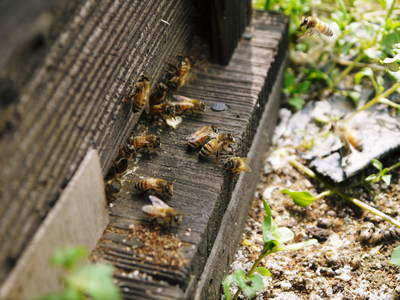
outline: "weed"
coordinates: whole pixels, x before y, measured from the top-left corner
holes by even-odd
[[[225,297],[226,300],[237,299],[241,292],[247,297],[251,298],[255,297],[256,293],[261,291],[264,287],[263,277],[271,276],[270,271],[264,267],[259,267],[260,262],[267,256],[273,253],[284,251],[292,251],[301,249],[319,243],[314,239],[309,240],[299,243],[283,245],[294,238],[294,234],[288,227],[278,227],[272,217],[272,213],[267,201],[263,199],[264,210],[265,214],[264,219],[262,224],[263,240],[264,245],[262,250],[250,269],[247,273],[243,270],[238,270],[231,274],[225,277],[222,283]],[[231,287],[235,285],[238,289],[232,299]]]
[[[105,264],[81,264],[82,261],[88,257],[88,251],[83,247],[78,246],[76,247],[65,247],[56,249],[51,260],[52,265],[63,268],[64,272],[60,279],[64,286],[62,291],[53,293],[39,298],[36,300],[83,300],[89,297],[94,300],[120,300],[121,298],[117,287],[112,280],[113,267]]]

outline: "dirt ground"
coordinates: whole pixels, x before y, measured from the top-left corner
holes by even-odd
[[[249,269],[262,248],[262,237],[261,224],[263,216],[262,197],[268,200],[273,212],[273,217],[278,225],[290,228],[295,234],[295,243],[314,238],[318,240],[319,244],[295,252],[280,252],[265,258],[261,265],[266,267],[272,272],[272,277],[266,279],[266,289],[257,295],[257,299],[400,299],[400,268],[389,263],[390,254],[396,246],[400,245],[400,231],[390,224],[354,206],[335,196],[330,196],[315,202],[307,208],[296,206],[288,196],[284,195],[279,191],[286,188],[297,191],[306,190],[314,194],[324,191],[323,187],[311,181],[292,167],[288,163],[272,168],[270,163],[271,159],[266,159],[265,168],[254,197],[247,221],[241,244],[236,253],[235,260],[231,266],[230,272],[240,269]],[[368,189],[355,184],[362,176],[351,181],[345,188],[346,192],[378,208],[396,219],[400,220],[400,173],[398,169],[393,172],[392,183],[387,188],[381,184],[371,184]],[[399,153],[395,153],[383,161],[386,167],[398,161]],[[278,142],[271,151],[282,146]],[[369,174],[375,169],[368,169],[364,174]]]

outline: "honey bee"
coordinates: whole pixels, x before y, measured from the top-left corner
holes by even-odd
[[[247,162],[247,158],[239,157],[230,157],[232,158],[228,158],[224,164],[224,168],[231,171],[233,174],[237,174],[241,172],[249,172],[252,170],[248,167]]]
[[[155,135],[145,135],[141,136],[134,136],[131,142],[131,147],[134,151],[135,152],[142,150],[147,152],[155,149],[160,148],[161,143],[160,142],[160,137]]]
[[[154,105],[164,103],[167,97],[168,93],[168,88],[163,82],[159,83],[158,84],[155,91],[150,95],[150,99],[149,102],[151,106]]]
[[[149,113],[149,104],[150,86],[150,82],[149,78],[145,75],[141,75],[138,81],[135,85],[135,89],[133,97],[133,104],[132,104],[134,113],[135,112],[139,112],[144,106],[146,113]]]
[[[224,150],[234,142],[234,138],[232,134],[228,133],[222,133],[217,136],[217,137],[212,139],[205,144],[200,150],[199,154],[199,158],[206,158],[211,156],[214,155],[218,158],[220,151]]]
[[[119,193],[120,190],[122,185],[120,180],[116,178],[114,178],[112,179],[107,181],[105,185],[105,189],[107,200],[110,202],[114,200],[115,200],[115,194]]]
[[[165,226],[176,226],[182,223],[183,215],[173,208],[169,206],[156,196],[150,195],[149,197],[152,204],[150,205],[146,205],[142,207],[142,211],[149,215],[153,219],[159,224]]]
[[[200,100],[196,99],[189,98],[184,96],[176,95],[174,95],[174,98],[180,102],[175,102],[174,105],[176,109],[176,114],[180,115],[186,112],[204,112],[206,108],[206,106],[204,102]]]
[[[354,149],[360,152],[363,151],[363,146],[361,138],[358,136],[355,130],[349,127],[349,124],[346,124],[342,122],[340,122],[334,125],[334,134],[341,140],[345,147],[347,153],[351,153]]]
[[[212,125],[210,126],[204,126],[189,136],[188,135],[187,142],[188,148],[194,150],[199,148],[200,147],[201,147],[211,139],[217,137],[218,131],[216,127]]]
[[[173,191],[173,184],[169,182],[166,180],[158,178],[147,177],[147,178],[142,179],[135,182],[134,185],[135,189],[140,192],[156,193],[156,194],[168,196],[168,197],[172,197]]]
[[[323,22],[316,17],[310,16],[306,17],[303,17],[302,21],[300,25],[300,28],[304,27],[311,33],[317,32],[326,36],[331,37],[335,34],[334,33],[332,29],[331,29],[329,25]]]
[[[175,116],[176,112],[176,108],[175,105],[174,105],[169,102],[164,103],[155,105],[152,105],[150,109],[150,113],[151,115],[168,116]]]
[[[173,66],[174,71],[170,77],[168,82],[168,86],[173,89],[177,89],[185,85],[187,82],[189,75],[190,69],[192,68],[193,64],[192,60],[188,57],[178,56],[178,66]]]

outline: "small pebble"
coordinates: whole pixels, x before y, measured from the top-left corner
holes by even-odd
[[[253,37],[254,36],[250,33],[247,32],[243,33],[242,37],[246,40],[251,40]]]
[[[218,112],[227,110],[228,108],[226,104],[221,102],[216,102],[218,103],[214,103],[211,107],[212,110]]]
[[[280,287],[284,290],[288,290],[291,289],[292,285],[289,281],[283,281],[280,283]]]

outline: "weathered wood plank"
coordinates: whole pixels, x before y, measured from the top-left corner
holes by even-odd
[[[254,25],[253,33],[255,41],[242,40],[234,53],[230,64],[226,67],[209,64],[203,69],[194,70],[193,80],[178,93],[191,97],[203,99],[209,106],[218,101],[228,105],[229,109],[222,112],[215,112],[209,109],[203,115],[186,117],[178,129],[160,128],[144,119],[140,120],[138,128],[133,134],[138,134],[143,132],[161,134],[162,150],[150,159],[142,157],[124,177],[123,188],[110,210],[111,220],[105,236],[99,243],[94,258],[114,264],[119,271],[117,277],[125,298],[156,299],[193,299],[196,284],[211,251],[225,211],[228,206],[234,188],[246,189],[244,185],[237,186],[237,178],[232,177],[223,170],[221,165],[211,162],[199,162],[196,154],[187,152],[184,143],[186,136],[202,126],[208,124],[216,125],[221,131],[235,134],[237,138],[237,155],[247,156],[266,104],[270,112],[276,112],[278,105],[277,87],[275,86],[274,103],[267,103],[277,79],[282,65],[285,61],[287,20],[283,17],[277,23],[274,15],[270,24],[263,25],[259,19],[269,22],[269,14],[260,14]],[[185,216],[182,224],[178,227],[162,230],[150,223],[148,217],[141,211],[141,207],[149,202],[144,196],[134,193],[130,181],[139,176],[152,176],[174,181],[174,195],[167,203],[182,212]],[[242,201],[247,202],[253,189],[263,150],[251,161],[254,167],[253,182]],[[271,132],[276,116],[265,116],[263,125]],[[233,70],[244,70],[240,77]],[[246,214],[245,210],[240,213],[240,221]],[[241,229],[234,227],[238,238]],[[260,138],[266,137],[263,132]]]
[[[121,102],[122,98],[132,90],[133,81],[143,72],[150,74],[156,83],[168,62],[174,63],[177,54],[185,53],[190,44],[189,36],[193,31],[190,20],[193,9],[190,2],[181,0],[175,1],[110,1],[76,0],[73,5],[76,9],[52,45],[41,66],[32,73],[24,86],[15,86],[21,96],[0,112],[0,150],[0,226],[1,230],[0,239],[0,283],[10,270],[23,249],[66,185],[89,148],[93,147],[98,149],[103,172],[107,169],[120,143],[126,138],[128,132],[140,114],[131,114],[128,106]],[[165,19],[170,25],[160,21]]]
[[[57,247],[79,245],[85,246],[89,249],[93,249],[108,223],[108,214],[106,208],[106,199],[104,193],[104,185],[99,158],[97,150],[90,150],[78,170],[65,190],[54,208],[47,217],[13,270],[5,282],[0,288],[0,299],[27,299],[36,298],[60,289],[61,285],[59,279],[62,271],[57,268],[48,268],[49,259]]]

